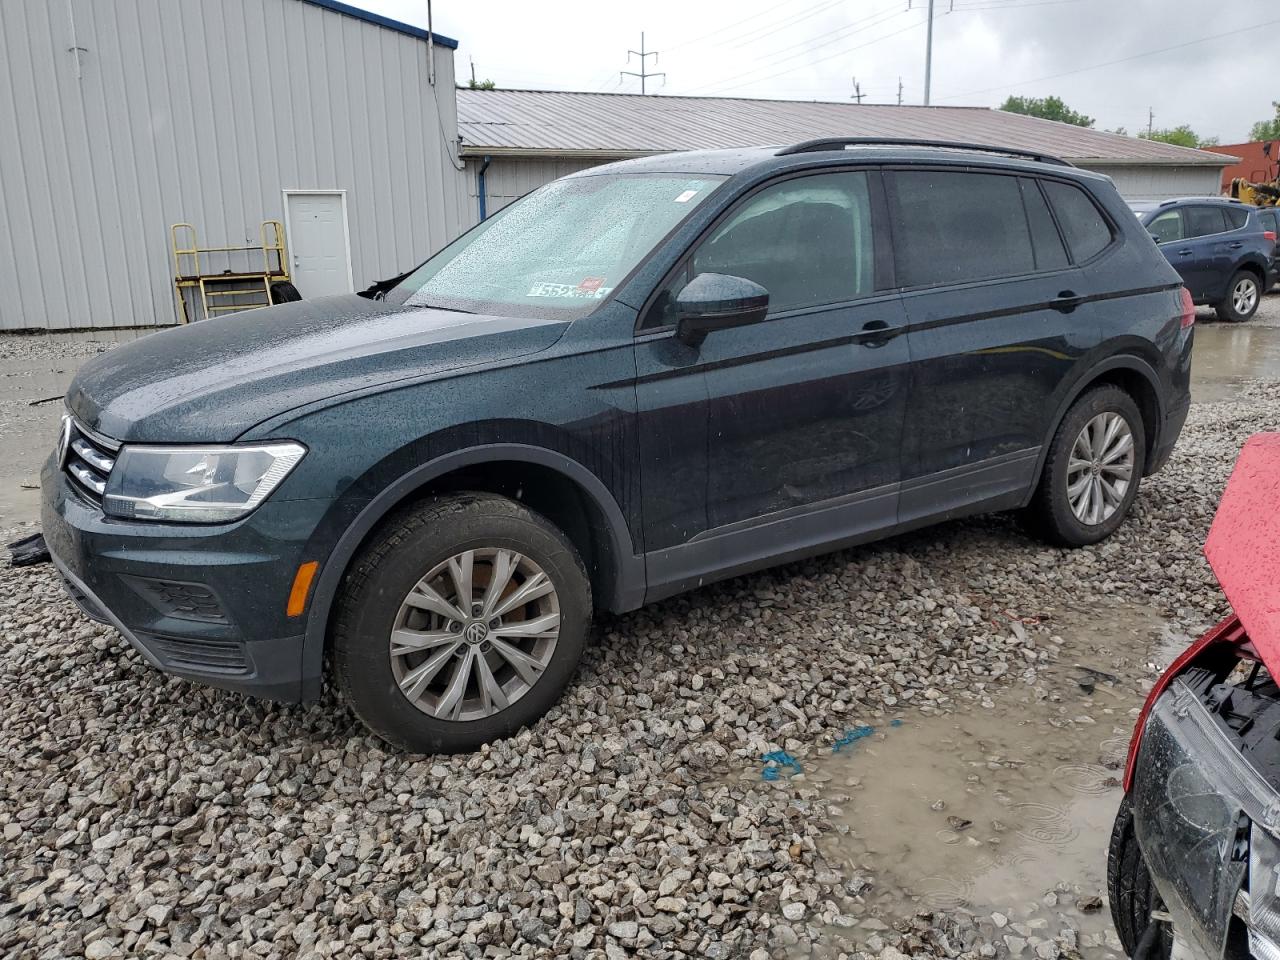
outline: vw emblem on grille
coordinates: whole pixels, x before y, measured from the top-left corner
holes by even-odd
[[[478,644],[482,642],[487,638],[489,631],[488,626],[483,622],[477,621],[473,621],[465,627],[464,637],[468,643],[474,644]]]
[[[61,423],[61,429],[57,447],[57,455],[58,463],[60,468],[65,467],[68,452],[70,445],[72,434],[72,421],[70,415],[63,415]]]

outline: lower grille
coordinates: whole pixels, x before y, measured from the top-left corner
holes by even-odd
[[[159,657],[167,667],[206,674],[241,674],[249,672],[250,665],[241,642],[236,640],[186,639],[140,634],[139,639]]]
[[[123,574],[122,579],[154,608],[163,615],[179,619],[218,624],[226,624],[230,622],[216,593],[205,584],[147,578]]]

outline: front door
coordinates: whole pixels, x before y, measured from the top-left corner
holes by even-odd
[[[802,554],[816,547],[894,525],[908,366],[905,317],[900,299],[879,281],[871,212],[879,178],[875,173],[842,171],[793,177],[757,190],[731,209],[695,248],[645,317],[647,330],[669,329],[675,319],[671,304],[686,281],[703,272],[747,277],[770,291],[769,315],[758,324],[714,332],[695,348],[682,345],[672,335],[652,337],[643,330],[638,345],[639,406],[653,424],[666,424],[663,438],[641,425],[645,516],[663,523],[649,533],[651,597],[696,583],[702,576],[755,566],[765,558]],[[658,394],[679,390],[673,403],[658,402]],[[668,437],[678,434],[684,440],[674,448]],[[700,482],[695,506],[689,488]]]
[[[286,227],[293,282],[304,298],[311,299],[353,291],[345,197],[343,192],[286,191]]]

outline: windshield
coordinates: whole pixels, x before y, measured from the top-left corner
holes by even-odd
[[[573,319],[589,314],[676,225],[703,201],[725,177],[705,175],[651,174],[617,174],[575,177],[552,182],[507,207],[441,251],[406,278],[386,299],[393,302],[474,312],[549,319]]]

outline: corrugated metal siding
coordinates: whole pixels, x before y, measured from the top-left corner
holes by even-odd
[[[418,39],[298,0],[0,0],[0,251],[0,329],[135,326],[176,322],[168,226],[181,220],[196,224],[202,244],[256,243],[260,220],[284,218],[283,189],[346,189],[356,288],[411,267],[452,239],[476,219],[467,177],[450,160],[457,123],[452,50],[436,46],[434,98],[428,83],[427,45]]]
[[[567,154],[577,151],[611,151],[622,154],[746,146],[783,145],[821,137],[868,136],[974,141],[1048,153],[1083,163],[1113,161],[1222,166],[1231,160],[1216,154],[986,108],[902,106],[825,102],[508,90],[459,90],[459,127],[469,155],[503,149]]]
[[[1214,196],[1220,194],[1220,172],[1218,168],[1191,167],[1170,167],[1141,165],[1129,166],[1108,166],[1104,164],[1090,164],[1087,168],[1110,176],[1124,199],[1131,202],[1158,200],[1190,196]]]
[[[536,188],[561,177],[608,161],[569,159],[523,159],[497,158],[492,161],[485,174],[487,214],[491,215]],[[481,162],[473,159],[468,161],[470,194],[472,198],[478,198],[476,174]]]

